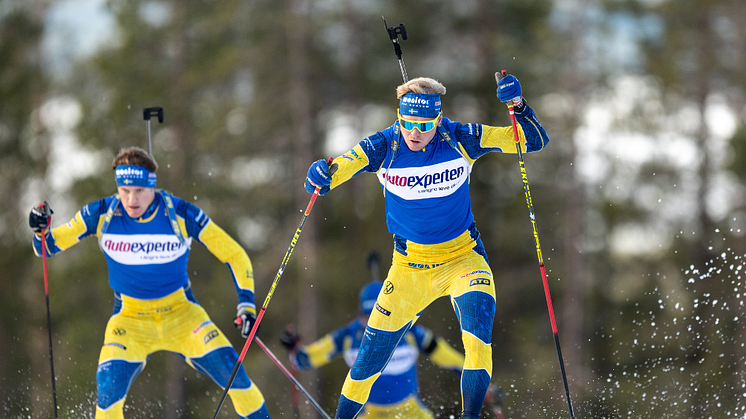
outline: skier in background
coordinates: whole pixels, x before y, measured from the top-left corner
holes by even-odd
[[[113,162],[118,193],[85,205],[67,224],[49,230],[52,212],[46,202],[31,210],[29,223],[34,232],[33,243],[36,254],[41,255],[43,234],[48,257],[69,248],[87,236],[96,235],[108,265],[109,283],[115,294],[113,313],[107,324],[96,376],[98,392],[95,419],[123,418],[123,406],[131,384],[144,367],[149,356],[156,351],[165,350],[179,353],[191,367],[210,377],[224,389],[239,357],[230,343],[197,302],[192,292],[187,272],[187,262],[191,244],[195,239],[229,267],[238,296],[237,317],[234,323],[246,338],[256,320],[253,271],[250,259],[242,247],[218,226],[199,208],[164,191],[155,189],[157,162],[142,149],[133,147],[120,150]],[[263,396],[241,366],[229,392],[236,412],[244,419],[267,419],[269,415]]]
[[[471,209],[469,178],[473,163],[488,152],[516,152],[512,127],[493,127],[474,123],[464,124],[445,118],[441,111],[441,95],[446,93],[445,86],[430,78],[415,78],[397,88],[398,107],[397,120],[393,125],[366,138],[345,154],[332,160],[339,168],[331,175],[326,160],[319,160],[310,165],[305,183],[306,190],[312,194],[317,187],[324,194],[362,172],[376,172],[384,194],[387,225],[395,240],[392,265],[374,307],[360,345],[360,350],[342,388],[336,418],[350,419],[358,416],[369,398],[372,386],[381,375],[394,351],[426,307],[441,296],[449,296],[461,327],[465,356],[461,380],[462,402],[462,419],[475,419],[479,416],[491,378],[492,364],[492,331],[495,309],[495,291],[493,275]],[[523,152],[540,151],[550,139],[522,95],[520,83],[511,74],[500,80],[497,92],[499,100],[513,104],[518,125],[519,144]]]
[[[430,330],[420,325],[411,327],[398,343],[389,362],[371,389],[370,396],[359,417],[372,418],[434,419],[433,412],[424,405],[419,395],[419,385],[417,377],[417,360],[420,353],[427,355],[431,361],[441,368],[460,374],[464,361],[464,356],[449,345],[443,338],[436,335]],[[320,339],[308,345],[299,345],[299,338],[294,331],[285,331],[281,334],[280,341],[289,352],[291,361],[298,370],[304,370],[321,367],[341,355],[350,367],[356,358],[367,322],[383,284],[375,281],[365,285],[359,293],[359,315],[355,320],[331,332]]]

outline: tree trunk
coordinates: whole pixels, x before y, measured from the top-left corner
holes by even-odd
[[[288,98],[291,113],[292,129],[292,145],[294,158],[293,167],[293,179],[305,179],[307,168],[315,157],[313,153],[317,147],[313,147],[312,140],[313,129],[309,89],[308,65],[304,41],[307,37],[305,23],[310,4],[302,0],[290,0],[288,4],[289,11],[286,29],[287,33],[290,75]],[[309,217],[304,226],[302,237],[303,245],[294,250],[298,253],[296,259],[302,266],[298,280],[299,293],[297,322],[299,330],[307,336],[317,336],[317,313],[319,309],[316,290],[314,286],[318,281],[317,270],[317,252],[318,242],[316,217]],[[303,188],[294,188],[296,207],[304,211],[310,197]],[[306,381],[310,392],[315,388],[318,394],[319,387],[314,385],[317,381],[318,374],[314,370],[304,373],[303,377]],[[310,404],[300,404],[300,417],[312,417],[317,414]]]

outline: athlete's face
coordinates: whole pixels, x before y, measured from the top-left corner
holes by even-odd
[[[155,188],[151,188],[136,186],[118,186],[118,192],[123,206],[128,215],[132,218],[138,218],[142,216],[154,200],[155,192]]]
[[[405,129],[402,125],[401,132],[406,144],[411,151],[419,151],[429,144],[438,130],[434,128],[424,133],[417,128],[410,130]],[[413,116],[406,116],[406,119],[410,121],[432,121],[432,118]],[[439,117],[435,126],[439,126],[442,120],[442,116]]]

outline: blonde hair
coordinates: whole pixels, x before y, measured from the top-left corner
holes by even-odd
[[[437,94],[446,94],[446,87],[432,78],[420,77],[411,80],[397,87],[396,91],[397,93],[397,99],[401,99],[406,93]]]
[[[144,150],[138,147],[130,147],[128,148],[122,148],[112,162],[112,168],[116,170],[116,167],[122,165],[131,165],[142,166],[146,168],[151,172],[155,173],[158,169],[158,165],[154,159]]]

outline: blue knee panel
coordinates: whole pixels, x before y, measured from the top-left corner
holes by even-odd
[[[474,335],[487,345],[491,343],[492,330],[495,312],[495,300],[490,294],[480,291],[470,291],[454,299],[457,308],[456,313],[462,329]]]
[[[245,417],[245,419],[270,419],[270,416],[266,406],[266,403],[263,403],[260,409],[252,413]]]
[[[106,409],[124,398],[137,375],[141,372],[144,365],[144,362],[130,362],[118,359],[104,362],[98,366],[96,377],[98,390],[98,407],[102,409]]]
[[[463,405],[462,419],[479,419],[480,413],[488,386],[490,382],[490,375],[483,369],[477,370],[464,370],[462,374],[462,395],[464,406]]]
[[[358,354],[356,360],[351,369],[350,374],[352,379],[359,381],[367,379],[384,369],[400,340],[409,329],[413,323],[409,322],[398,331],[386,331],[367,327],[361,342]]]
[[[351,419],[355,418],[362,409],[363,405],[347,398],[341,394],[336,414],[335,415],[335,419]]]
[[[194,368],[208,376],[221,387],[225,388],[229,379],[233,369],[238,360],[238,355],[232,347],[222,347],[214,350],[199,358],[189,358]],[[242,364],[231,386],[232,389],[246,389],[250,388],[252,384]]]

